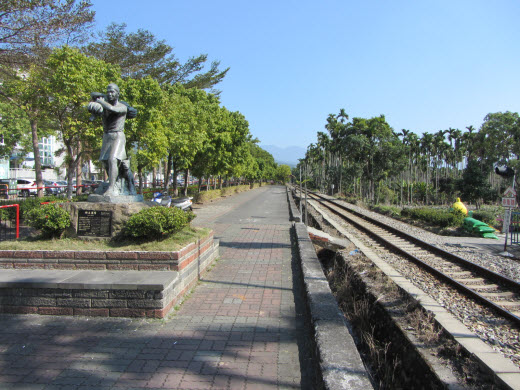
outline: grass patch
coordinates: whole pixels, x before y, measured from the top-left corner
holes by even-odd
[[[379,205],[375,205],[370,207],[370,210],[387,216],[395,218],[399,218],[401,214],[401,209],[397,207],[393,206]]]
[[[208,236],[211,229],[205,228],[199,228],[185,227],[185,228],[165,239],[144,241],[128,240],[122,240],[118,241],[112,240],[87,240],[67,238],[65,239],[41,239],[38,237],[30,237],[26,239],[21,239],[17,241],[6,241],[0,242],[0,250],[50,250],[93,251],[173,251],[180,250],[189,243]]]
[[[195,195],[194,194],[193,201],[196,203],[205,203],[218,198],[222,195],[220,190],[210,190],[208,191],[203,191]]]
[[[404,208],[400,211],[402,216],[413,220],[417,220],[440,228],[457,227],[461,227],[465,216],[463,213],[455,211],[451,211],[444,209],[438,209],[426,207],[422,207],[418,208]]]

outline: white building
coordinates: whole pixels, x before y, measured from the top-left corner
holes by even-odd
[[[58,149],[62,147],[57,140],[55,136],[50,136],[48,137],[42,137],[39,142],[40,159],[42,166],[42,174],[44,180],[54,180],[52,181],[63,179],[65,173],[59,174],[55,168],[59,167],[63,164],[64,158],[55,154]],[[16,149],[10,157],[9,177],[1,176],[0,178],[20,178],[35,179],[34,162],[34,153],[32,152],[23,155],[22,151],[18,148],[14,148]],[[0,176],[2,173],[0,170]]]

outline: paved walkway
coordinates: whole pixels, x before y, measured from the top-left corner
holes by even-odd
[[[311,389],[313,380],[308,345],[308,335],[304,327],[302,290],[291,248],[285,188],[270,186],[239,194],[198,209],[194,224],[212,227],[220,241],[221,258],[174,314],[165,320],[146,320],[55,317],[24,315],[18,316],[0,315],[0,389],[196,389]]]

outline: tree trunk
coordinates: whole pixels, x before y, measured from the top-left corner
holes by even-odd
[[[82,172],[82,161],[81,157],[78,157],[77,162],[75,169],[76,183],[76,195],[81,195],[83,191],[82,182],[82,176],[81,178]],[[78,143],[78,150],[80,146]]]
[[[176,165],[174,165],[173,176],[173,193],[175,197],[178,196],[178,186],[177,181],[178,171],[176,167]]]
[[[338,190],[341,197],[342,189],[342,158],[340,154],[339,161],[339,185]]]
[[[142,167],[139,167],[138,165],[138,172],[139,186],[139,190],[140,194],[143,194],[143,176]]]
[[[169,190],[170,180],[170,176],[172,161],[173,157],[172,157],[171,153],[168,153],[167,161],[165,167],[165,189],[168,194]],[[175,179],[174,182],[176,181]]]
[[[156,188],[157,186],[157,171],[156,167],[153,167],[152,170],[152,183],[153,188]]]
[[[82,182],[82,161],[81,146],[82,148],[81,142],[77,139],[76,146],[77,150],[76,151],[76,156],[77,156],[75,169],[76,173],[75,175],[76,177],[76,183],[77,187],[76,195],[81,195],[83,191]]]
[[[77,161],[74,157],[74,150],[73,143],[74,141],[69,138],[64,142],[67,152],[68,157],[66,161],[67,161],[67,198],[70,199],[72,198],[73,190],[73,181],[76,174],[76,167]],[[76,189],[77,192],[77,186]]]
[[[37,192],[37,197],[43,197],[44,192],[42,186],[43,188],[43,180],[42,175],[41,162],[39,148],[38,131],[38,127],[37,120],[33,118],[30,121],[32,137],[32,144],[33,148],[34,160],[35,178],[37,187],[38,187]]]
[[[188,192],[189,176],[189,169],[187,169],[185,170],[184,179],[185,177],[184,184],[184,196],[187,196]]]
[[[67,191],[67,197],[68,199],[72,199],[72,195],[73,189],[72,191],[73,185],[74,171],[74,166],[73,162],[69,162],[68,164],[67,171],[67,184],[68,182]]]

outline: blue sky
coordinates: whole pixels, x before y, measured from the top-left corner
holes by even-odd
[[[240,111],[249,121],[251,133],[265,145],[306,147],[315,141],[317,131],[323,131],[327,115],[345,108],[350,117],[371,117],[383,114],[394,130],[409,129],[419,134],[450,128],[480,127],[486,114],[501,111],[519,111],[520,77],[520,4],[518,0],[471,1],[459,0],[384,1],[314,0],[274,0],[252,1],[243,0],[199,1],[153,0],[146,2],[131,0],[92,0],[96,13],[97,29],[104,29],[110,22],[127,23],[129,32],[144,28],[174,47],[175,54],[182,61],[201,53],[207,53],[210,61],[219,59],[222,68],[231,67],[226,79],[219,85],[222,104],[232,111]]]

